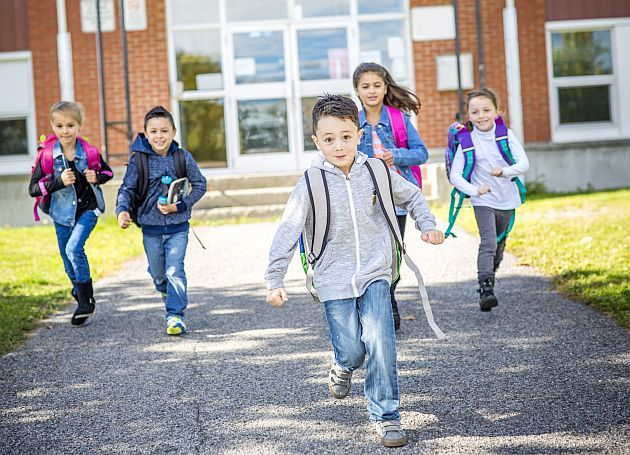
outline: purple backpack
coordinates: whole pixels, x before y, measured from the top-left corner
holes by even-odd
[[[408,148],[406,125],[404,119],[404,114],[399,110],[388,105],[384,105],[388,113],[396,146],[399,148]],[[416,180],[420,189],[422,189],[422,175],[420,165],[412,165],[410,168],[412,174]]]

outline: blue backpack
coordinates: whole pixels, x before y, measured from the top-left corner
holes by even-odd
[[[455,122],[449,127],[448,136],[448,144],[444,151],[447,177],[450,181],[451,168],[455,154],[460,145],[464,158],[464,169],[462,175],[466,181],[470,182],[475,166],[475,153],[470,131],[459,123]],[[495,119],[495,141],[503,159],[510,166],[516,163],[509,148],[508,137],[508,130],[502,117],[498,116]],[[465,199],[470,196],[453,187],[451,194],[451,198],[449,210],[449,224],[445,233],[445,237],[451,236],[456,237],[452,230],[459,212]],[[524,203],[526,198],[526,188],[522,182],[517,176],[512,179],[517,185],[522,203]],[[497,243],[503,240],[509,233],[513,226],[515,218],[515,213],[514,211],[507,229],[499,234],[497,238]]]

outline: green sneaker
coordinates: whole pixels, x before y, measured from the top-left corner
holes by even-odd
[[[171,316],[167,318],[167,326],[166,331],[168,335],[181,335],[186,333],[187,329],[186,325],[184,321],[181,317],[177,316]]]
[[[407,444],[407,437],[405,431],[401,428],[399,420],[390,420],[386,421],[382,421],[374,422],[375,428],[378,434],[381,438],[381,443],[386,447],[399,447]]]

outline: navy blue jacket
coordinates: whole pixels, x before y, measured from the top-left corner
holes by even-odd
[[[183,150],[186,163],[186,173],[193,190],[177,204],[178,212],[164,215],[157,209],[157,201],[162,191],[162,176],[167,175],[176,180],[176,175],[173,154],[180,147],[177,142],[173,141],[166,155],[162,156],[154,152],[143,133],[139,133],[132,145],[132,151],[136,153],[144,153],[148,155],[149,180],[146,198],[141,203],[138,209],[138,222],[142,228],[143,234],[156,235],[177,233],[188,229],[192,206],[206,193],[206,181],[192,155],[188,151]],[[137,190],[138,176],[136,162],[133,157],[129,162],[123,181],[117,196],[116,215],[129,210],[130,204]]]

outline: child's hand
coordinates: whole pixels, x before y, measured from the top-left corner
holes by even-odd
[[[124,211],[118,215],[118,221],[119,227],[123,228],[121,229],[126,229],[130,226],[131,222],[130,214],[128,212]]]
[[[86,169],[86,171],[84,173],[85,176],[87,181],[92,184],[96,184],[98,183],[97,176],[95,171],[91,169]]]
[[[275,307],[281,307],[288,299],[287,294],[285,288],[277,288],[268,291],[266,299],[267,303],[268,303]]]
[[[428,230],[421,235],[421,238],[424,242],[436,245],[444,242],[444,234],[442,231],[434,230]]]
[[[76,177],[74,173],[70,168],[66,168],[62,173],[61,175],[61,179],[64,185],[64,186],[68,186],[74,184],[76,180]]]
[[[491,174],[492,176],[499,177],[503,175],[503,169],[500,167],[496,167],[491,170]]]
[[[478,195],[480,195],[480,196],[489,192],[491,192],[491,190],[489,186],[485,184],[482,184],[478,189]]]
[[[157,207],[160,212],[164,215],[168,215],[168,214],[177,212],[177,208],[176,204],[157,204]]]
[[[383,158],[387,165],[389,166],[393,166],[394,164],[394,157],[392,153],[388,150],[384,149],[383,152]]]

